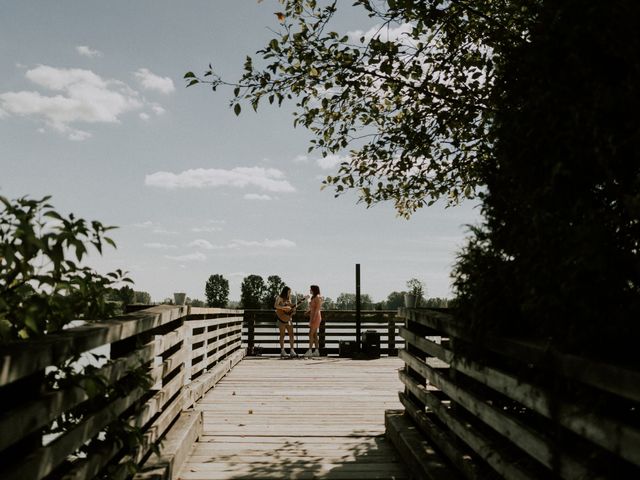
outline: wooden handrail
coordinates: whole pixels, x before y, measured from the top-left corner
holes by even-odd
[[[131,459],[138,464],[147,457],[153,444],[164,435],[182,412],[190,407],[245,355],[241,345],[243,310],[196,308],[178,306],[156,306],[104,321],[92,322],[32,341],[0,345],[0,396],[3,406],[0,420],[0,479],[77,478],[92,478],[118,456],[119,448],[106,446],[97,453],[85,458],[75,456],[74,452],[82,445],[95,444],[106,426],[117,420],[141,427],[144,439]],[[142,367],[147,371],[154,384],[148,391],[137,387],[111,399],[97,410],[90,410],[81,416],[77,425],[54,438],[41,438],[43,429],[91,401],[93,393],[82,384],[45,391],[44,374],[47,369],[100,347],[110,350],[111,361],[97,367],[95,374],[109,385],[121,384],[134,369]],[[127,465],[120,463],[114,467],[126,473]],[[128,414],[134,406],[137,413]]]
[[[255,347],[259,346],[262,354],[279,354],[278,326],[274,310],[245,310],[243,336],[249,354],[253,354]],[[338,355],[339,340],[354,340],[356,335],[356,310],[326,310],[322,312],[323,320],[319,331],[322,355]],[[397,346],[403,342],[398,332],[399,321],[396,317],[397,310],[363,310],[361,313],[362,331],[375,330],[380,336],[380,350],[382,355],[397,355]],[[298,345],[302,349],[307,349],[308,319],[302,312],[298,312],[292,317]]]
[[[465,445],[464,457],[485,459],[480,468],[491,467],[497,474],[506,478],[543,478],[554,475],[564,478],[634,478],[640,476],[640,426],[634,419],[639,406],[640,371],[550,350],[530,340],[499,338],[475,339],[459,320],[450,314],[424,309],[402,310],[398,316],[405,321],[400,333],[408,347],[399,354],[406,366],[400,377],[406,388],[400,395],[406,412],[429,439],[442,450],[467,478],[473,478],[475,469],[460,461],[460,445]],[[446,439],[454,439],[455,447],[442,444]],[[566,384],[574,386],[570,389],[553,387]]]

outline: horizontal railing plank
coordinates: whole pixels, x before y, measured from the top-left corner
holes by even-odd
[[[20,404],[14,409],[3,413],[0,417],[0,431],[12,432],[12,435],[0,435],[0,451],[23,438],[27,435],[48,424],[66,412],[77,406],[89,398],[85,390],[80,386],[57,391],[52,391],[33,401]],[[94,373],[108,384],[113,384],[134,369],[150,361],[158,354],[158,342],[151,342],[125,357],[119,358],[107,364]]]
[[[0,450],[4,455],[0,473],[2,479],[44,478],[89,479],[100,473],[109,464],[111,479],[129,476],[127,461],[140,462],[171,427],[182,411],[188,408],[232,368],[246,354],[241,344],[243,318],[242,311],[226,309],[194,309],[178,306],[156,306],[104,321],[89,323],[35,340],[5,344],[0,347],[0,394],[18,389],[28,382],[31,389],[31,378],[39,380],[46,368],[74,359],[81,353],[112,344],[111,352],[113,359],[90,373],[111,386],[122,380],[136,368],[145,367],[155,385],[147,390],[137,388],[124,396],[114,399],[44,445],[39,445],[38,432],[90,399],[81,386],[43,393],[38,387],[24,393],[24,401],[0,414]],[[122,445],[106,444],[86,457],[77,455],[79,447],[93,443],[102,431],[118,418],[142,430],[142,440],[136,452],[123,457]],[[190,384],[185,384],[193,353],[202,353],[202,373]],[[7,453],[14,443],[23,441],[25,454],[12,460]],[[123,414],[135,406],[135,413],[124,419]],[[192,350],[194,342],[201,341],[201,348]],[[201,333],[191,339],[194,330]]]
[[[500,440],[495,437],[491,437],[481,430],[474,428],[447,407],[434,395],[428,392],[424,386],[420,385],[403,372],[400,372],[400,378],[410,392],[418,398],[437,414],[438,418],[445,424],[481,458],[506,480],[539,480],[544,477],[544,473],[529,463],[523,461],[523,457],[510,452],[508,448],[503,448]],[[409,414],[413,410],[409,407],[408,398],[403,392],[399,393],[400,400]]]
[[[559,469],[559,473],[562,478],[573,479],[584,479],[590,473],[590,469],[575,458],[567,454],[557,451],[553,441],[543,432],[535,429],[504,411],[495,407],[476,394],[467,389],[463,388],[434,369],[421,360],[402,350],[399,355],[408,366],[415,370],[459,405],[463,407],[477,418],[495,430],[551,470]]]
[[[23,480],[27,478],[35,480],[41,479],[48,475],[64,461],[66,457],[96,435],[144,394],[143,389],[137,388],[126,396],[117,399],[82,421],[76,426],[46,446],[40,448],[25,457],[24,461],[14,465],[6,471],[0,473],[0,477],[4,480]]]
[[[402,395],[401,401],[405,407],[406,413],[412,418],[423,434],[425,434],[433,445],[439,449],[448,459],[463,475],[467,480],[478,480],[497,479],[495,472],[490,472],[488,468],[473,458],[471,454],[472,450],[448,429],[442,428],[438,425],[420,408],[406,396]]]
[[[575,355],[563,353],[550,349],[543,345],[529,341],[492,337],[483,341],[482,346],[494,352],[524,363],[539,366],[546,366],[547,370],[590,386],[636,402],[640,402],[640,371],[630,369],[624,366],[613,365],[595,361]],[[459,338],[477,343],[477,340],[470,337],[468,328],[450,314],[425,310],[401,310],[399,317],[438,331],[445,335]]]
[[[485,365],[481,365],[461,354],[454,355],[450,350],[418,336],[402,327],[400,333],[409,343],[423,351],[450,363],[451,367],[547,418],[552,419],[571,431],[635,464],[640,466],[640,431],[631,426],[596,413],[587,407],[566,401],[560,396],[522,380],[515,376]]]
[[[79,354],[116,341],[122,340],[165,324],[186,316],[187,312],[187,307],[156,306],[149,309],[124,315],[115,319],[103,321],[69,329],[62,332],[26,342],[14,342],[0,346],[0,387],[32,374],[52,365],[58,365],[67,359]]]

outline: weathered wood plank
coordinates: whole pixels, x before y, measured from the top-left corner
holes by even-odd
[[[226,359],[217,364],[214,368],[186,386],[185,389],[186,396],[184,402],[184,409],[190,408],[196,402],[224,377],[234,366],[238,364],[245,354],[244,350],[239,350]]]
[[[503,477],[508,480],[538,480],[544,477],[544,472],[523,461],[522,457],[518,457],[508,450],[500,447],[500,443],[482,431],[475,428],[460,418],[456,413],[452,411],[433,395],[428,393],[425,387],[419,385],[402,372],[401,377],[411,393],[416,396],[431,409],[437,413],[439,419],[448,426],[451,430]],[[400,392],[399,397],[405,407],[410,407],[410,401],[404,393]],[[407,408],[407,413],[411,412],[412,408]]]
[[[562,478],[584,479],[591,473],[589,468],[577,459],[565,453],[556,451],[556,445],[544,432],[537,430],[522,422],[516,417],[491,405],[469,390],[463,388],[430,367],[421,360],[403,351],[402,358],[405,363],[421,373],[432,383],[469,412],[512,442],[551,470],[557,469]],[[401,373],[403,383],[409,377]]]
[[[229,373],[193,407],[204,414],[203,435],[195,446],[192,456],[185,464],[180,475],[183,479],[294,478],[342,478],[346,479],[407,478],[402,463],[392,447],[384,438],[384,410],[401,406],[396,395],[401,386],[396,371],[402,365],[396,357],[362,362],[346,359],[323,359],[316,361],[282,361],[278,359],[247,358]]]
[[[385,429],[388,437],[396,447],[408,467],[416,478],[428,480],[459,480],[459,476],[443,459],[433,448],[416,430],[415,426],[408,422],[402,411],[388,410],[385,414]]]
[[[165,438],[160,451],[160,456],[153,454],[150,460],[141,471],[134,476],[134,480],[149,480],[157,477],[159,469],[165,471],[163,478],[174,480],[178,478],[178,473],[184,462],[192,446],[200,435],[202,431],[202,414],[199,412],[184,412],[180,416],[176,423],[172,428]]]
[[[40,339],[27,342],[13,342],[0,347],[0,386],[11,383],[52,365],[56,365],[76,354],[82,353],[95,348],[136,335],[186,316],[188,307],[156,306],[143,311],[127,314],[112,320],[107,320],[69,329],[59,334],[52,334]]]
[[[46,446],[40,448],[28,455],[20,462],[1,472],[0,477],[4,480],[22,480],[26,478],[36,480],[45,477],[64,461],[68,455],[72,453],[84,443],[95,436],[137,400],[141,397],[144,392],[138,388],[127,395],[114,401],[104,408],[85,419],[72,429]]]
[[[215,316],[220,315],[228,315],[232,317],[240,315],[241,319],[244,310],[230,309],[221,308],[203,307],[190,307],[189,316],[195,318],[199,315]]]
[[[4,449],[9,445],[18,441],[34,431],[48,424],[62,414],[88,399],[86,391],[79,387],[46,393],[41,398],[18,405],[15,409],[3,413],[0,417],[0,432],[12,432],[12,435],[0,435],[0,451]],[[152,360],[154,356],[159,354],[160,344],[156,340],[136,350],[127,356],[119,358],[99,369],[95,374],[104,378],[107,384],[113,384],[124,376],[130,371]]]
[[[544,365],[556,374],[582,382],[590,386],[636,402],[640,402],[640,371],[628,369],[622,366],[608,364],[591,360],[575,355],[562,353],[548,349],[545,345],[540,345],[535,343],[502,338],[492,338],[483,343],[484,347],[499,354],[506,355],[525,364]],[[425,310],[408,310],[401,309],[400,317],[439,331],[446,335],[471,340],[464,325],[449,314]]]
[[[193,320],[193,315],[189,315],[186,321],[185,325],[192,330],[198,328],[203,328],[207,329],[212,328],[218,329],[220,325],[225,325],[229,324],[234,326],[240,324],[244,318],[238,316],[232,317],[209,318]],[[212,333],[213,330],[207,333]]]
[[[451,365],[455,369],[546,417],[555,421],[564,427],[636,465],[640,465],[640,431],[631,426],[595,413],[586,407],[565,401],[559,394],[554,394],[495,368],[479,364],[460,354],[455,355],[449,350],[428,340],[417,336],[403,327],[399,333],[411,344],[431,355],[434,355]]]
[[[498,475],[483,464],[479,464],[470,454],[471,450],[453,434],[450,430],[442,428],[438,425],[421,409],[406,396],[403,395],[402,402],[405,407],[406,414],[410,416],[421,431],[448,459],[451,464],[456,466],[459,472],[466,478],[470,480],[478,480],[497,479]]]

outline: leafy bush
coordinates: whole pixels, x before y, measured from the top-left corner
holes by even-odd
[[[25,197],[12,201],[0,196],[2,207],[0,211],[0,339],[28,338],[58,331],[74,319],[108,318],[114,314],[114,305],[107,300],[108,289],[121,282],[131,282],[120,270],[101,275],[81,263],[91,246],[101,254],[104,244],[115,246],[113,240],[105,235],[112,227],[106,227],[96,221],[88,222],[71,214],[65,217],[54,210],[48,202],[50,196],[37,200]]]
[[[478,327],[479,333],[493,331],[538,338],[561,350],[613,358],[634,357],[640,332],[637,320],[640,315],[640,152],[637,147],[638,127],[633,119],[640,109],[640,39],[633,19],[640,15],[640,4],[622,1],[582,2],[575,0],[556,4],[548,2],[541,11],[539,21],[529,42],[512,51],[500,83],[504,91],[495,120],[495,161],[483,166],[482,173],[488,189],[482,203],[486,222],[474,231],[475,238],[463,253],[456,272],[460,314]]]
[[[101,254],[105,244],[115,247],[115,242],[104,234],[115,227],[106,227],[96,221],[88,222],[71,214],[66,217],[55,211],[46,197],[38,200],[25,197],[12,201],[0,196],[1,207],[0,214],[0,342],[12,341],[25,342],[58,332],[73,319],[106,319],[114,314],[121,304],[108,299],[113,292],[126,293],[128,298],[134,294],[130,287],[115,289],[117,284],[131,282],[120,269],[102,276],[81,263],[91,247]],[[109,383],[96,365],[79,362],[80,355],[76,354],[59,365],[52,366],[42,378],[42,392],[81,387],[87,394],[87,400],[61,416],[39,432],[41,435],[62,434],[75,428],[81,421],[110,404],[115,398],[137,391],[143,393],[151,384],[147,365],[131,370],[116,383]],[[121,418],[105,427],[102,435],[79,448],[75,455],[89,455],[105,446],[114,445],[126,455],[131,455],[143,439],[141,429]],[[92,354],[96,364],[101,365],[109,361],[103,355]],[[126,465],[132,472],[137,468],[132,459]],[[131,415],[135,414],[142,402],[130,410]],[[111,478],[107,471],[104,478]],[[10,401],[21,401],[17,398]]]

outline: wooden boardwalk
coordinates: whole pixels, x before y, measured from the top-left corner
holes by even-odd
[[[333,358],[283,360],[257,357],[244,359],[195,406],[204,413],[204,433],[192,449],[190,457],[183,466],[179,478],[186,480],[251,479],[406,479],[407,475],[401,462],[393,447],[384,437],[384,410],[401,408],[397,392],[402,388],[397,371],[403,364],[397,357],[388,357],[367,361]]]

